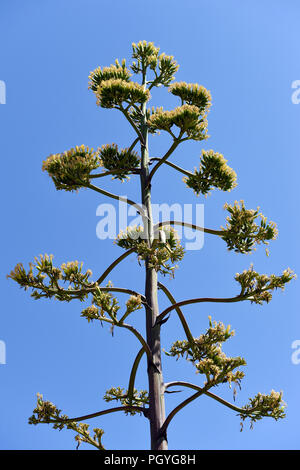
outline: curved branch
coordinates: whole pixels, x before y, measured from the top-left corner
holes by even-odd
[[[210,385],[207,384],[206,386],[201,389],[201,388],[194,394],[182,402],[170,412],[161,428],[160,433],[162,436],[166,434],[167,429],[170,423],[177,413],[187,405],[206,392],[209,387],[210,389]]]
[[[131,152],[134,148],[135,146],[138,142],[140,140],[138,136],[133,142],[129,148],[128,147],[128,152]]]
[[[215,230],[197,226],[197,225],[192,224],[185,222],[171,220],[173,221],[167,221],[161,222],[155,225],[153,229],[157,229],[163,226],[168,225],[176,225],[183,226],[196,230],[206,233],[207,233],[220,236],[224,235],[224,231],[222,230]]]
[[[187,176],[193,176],[193,173],[189,172],[189,171],[182,168],[177,165],[166,160],[167,161],[164,161],[165,164],[175,169],[179,172],[182,173]],[[161,161],[161,159],[159,158],[153,158],[152,157],[151,162],[156,161]]]
[[[128,388],[128,397],[130,400],[133,396],[135,380],[138,367],[143,355],[145,352],[145,350],[143,346],[138,353],[134,361],[130,375],[129,383]]]
[[[136,406],[125,405],[125,406],[116,407],[90,414],[81,416],[80,417],[70,418],[63,420],[64,419],[57,420],[41,421],[41,423],[49,424],[50,423],[60,423],[79,422],[85,420],[90,419],[101,416],[107,414],[120,411],[135,411],[140,412],[144,414],[144,416],[147,416],[147,408]]]
[[[146,302],[146,299],[144,295],[137,292],[133,290],[125,288],[114,287],[110,286],[104,286],[106,287],[98,286],[96,282],[93,286],[81,289],[77,289],[71,290],[59,288],[59,290],[51,289],[52,288],[47,288],[47,292],[52,293],[50,294],[60,293],[64,293],[70,295],[78,296],[79,294],[86,293],[93,293],[96,289],[100,289],[101,291],[108,292],[112,292],[127,293],[125,294],[140,296],[142,300],[142,302]]]
[[[131,249],[127,251],[113,262],[105,271],[99,278],[96,282],[100,285],[103,281],[114,268],[116,266],[123,260],[128,256],[135,251],[134,248],[131,248]]]
[[[158,287],[163,291],[174,307],[178,315],[186,335],[188,340],[192,345],[194,341],[194,339],[184,316],[181,310],[178,306],[175,306],[176,302],[169,290],[162,283],[158,282]]]
[[[90,177],[91,179],[95,178],[99,178],[120,173],[124,173],[124,169],[114,169],[116,170],[111,170],[98,174],[91,174]],[[129,172],[128,174],[139,174],[140,170],[139,168],[130,168],[125,170]]]
[[[169,312],[178,307],[180,307],[191,304],[206,302],[226,303],[230,303],[247,300],[250,296],[240,296],[240,295],[235,297],[229,298],[195,298],[186,300],[176,303],[172,305],[166,309],[158,316],[156,321],[157,323],[163,320],[163,319]]]
[[[131,295],[140,296],[142,300],[142,302],[146,302],[146,299],[144,295],[137,292],[133,290],[125,288],[113,287],[104,287],[98,286],[101,291],[114,292],[125,293]]]
[[[144,214],[144,209],[138,204],[131,200],[118,195],[116,195],[100,188],[91,184],[92,183],[90,183],[83,185],[86,187],[102,194],[116,200],[124,202],[135,207],[136,211],[142,215]]]
[[[250,414],[252,413],[242,408],[240,408],[234,405],[220,397],[208,391],[207,390],[204,394],[212,398],[227,407],[239,413]],[[165,385],[165,389],[175,386],[181,386],[193,389],[198,391],[202,391],[201,387],[198,386],[187,382],[177,381],[173,381],[175,382],[166,383]]]
[[[99,321],[103,321],[119,327],[127,329],[133,333],[140,342],[142,344],[143,348],[145,351],[150,364],[154,365],[151,351],[146,341],[139,331],[134,328],[133,326],[123,323],[118,322],[118,320],[113,320],[106,317],[101,316],[97,318]]]
[[[144,139],[142,134],[130,116],[127,111],[127,109],[126,111],[122,105],[118,108],[121,111],[125,117],[133,128],[137,134],[140,141],[141,141],[142,145],[145,145]]]
[[[152,179],[157,170],[159,169],[162,164],[166,162],[166,161],[169,157],[175,150],[181,142],[181,138],[183,134],[182,131],[181,131],[177,139],[174,139],[173,143],[169,149],[166,153],[157,163],[153,168],[150,173],[149,176],[149,181],[150,183]]]

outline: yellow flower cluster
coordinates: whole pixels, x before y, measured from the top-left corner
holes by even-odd
[[[227,165],[227,161],[222,154],[210,150],[208,151],[202,150],[202,156],[200,160],[200,165],[199,172],[196,168],[193,175],[184,178],[183,180],[188,187],[192,188],[197,195],[201,193],[206,196],[211,189],[217,188],[223,191],[231,191],[237,184],[236,182],[237,176],[234,170]]]
[[[128,82],[124,80],[120,79],[111,79],[102,82],[98,87],[96,92],[97,100],[97,105],[105,108],[109,108],[120,107],[124,101],[129,104],[143,103],[146,102],[150,99],[150,92],[142,86],[135,82]]]
[[[184,103],[197,106],[201,112],[207,112],[211,104],[211,95],[209,91],[204,87],[198,84],[189,84],[185,82],[176,82],[169,87],[169,91],[174,95],[180,97],[182,101],[182,105]]]
[[[120,66],[118,59],[115,61],[115,65],[112,65],[108,67],[103,67],[103,69],[100,67],[96,68],[94,71],[90,72],[89,79],[89,83],[88,88],[92,90],[93,92],[97,92],[99,85],[104,81],[112,79],[120,79],[129,82],[131,75],[130,71],[126,67],[126,63],[125,58]]]
[[[202,140],[207,138],[207,123],[205,119],[201,119],[201,113],[198,107],[196,106],[185,104],[170,111],[166,111],[161,107],[154,109],[148,120],[148,125],[151,132],[158,130],[163,130],[170,132],[173,125],[177,126],[180,130],[182,134],[186,133],[187,137],[194,140]]]
[[[88,183],[91,171],[102,165],[96,152],[91,148],[81,145],[61,153],[51,155],[43,162],[42,169],[43,171],[47,171],[49,175],[52,179],[57,189],[60,190],[73,191],[78,189]]]

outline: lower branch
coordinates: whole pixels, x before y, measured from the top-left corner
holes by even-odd
[[[142,413],[143,413],[143,415],[147,417],[147,413],[148,409],[143,407],[135,406],[126,405],[122,406],[116,407],[90,414],[77,417],[73,418],[63,419],[57,420],[41,421],[41,423],[63,423],[78,422],[90,419],[108,414],[115,412],[122,411],[136,411]]]

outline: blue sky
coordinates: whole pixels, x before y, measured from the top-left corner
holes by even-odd
[[[218,229],[225,221],[224,203],[244,199],[247,207],[255,208],[259,205],[266,216],[278,223],[279,238],[270,245],[270,256],[266,257],[263,246],[250,256],[228,252],[222,239],[206,236],[203,249],[187,253],[173,280],[163,280],[178,300],[199,296],[230,297],[239,293],[233,276],[253,263],[258,272],[279,274],[288,266],[299,273],[299,138],[300,106],[292,103],[292,81],[300,79],[299,44],[299,3],[295,0],[236,1],[202,0],[144,2],[135,0],[108,2],[92,0],[37,1],[2,0],[0,10],[0,79],[6,83],[6,104],[0,106],[2,180],[1,281],[2,302],[0,321],[0,340],[6,343],[7,363],[0,366],[0,449],[74,449],[73,431],[56,431],[45,425],[34,427],[26,424],[35,404],[35,393],[39,392],[72,417],[100,410],[108,406],[102,400],[105,390],[113,386],[126,387],[131,364],[139,347],[127,331],[116,331],[112,338],[108,328],[88,323],[79,315],[83,307],[78,301],[67,304],[49,300],[35,301],[5,276],[20,261],[27,263],[40,253],[53,253],[57,264],[74,259],[83,260],[85,268],[91,268],[96,278],[122,251],[109,240],[100,241],[96,236],[98,204],[111,202],[98,194],[86,191],[71,193],[57,192],[48,176],[40,170],[42,161],[50,154],[83,144],[95,147],[112,142],[128,147],[134,135],[117,111],[97,108],[93,94],[87,89],[89,72],[98,66],[110,65],[117,57],[130,59],[131,43],[145,39],[159,45],[162,52],[173,55],[181,66],[175,80],[202,84],[211,91],[213,104],[208,119],[209,139],[203,143],[186,142],[176,152],[171,160],[190,170],[197,166],[202,148],[221,152],[238,174],[238,187],[230,193],[214,192],[207,199],[197,198],[182,182],[181,176],[168,167],[161,169],[153,185],[153,202],[205,204],[205,226]],[[206,304],[184,308],[195,337],[206,330],[208,315],[234,327],[237,335],[223,348],[227,354],[244,356],[247,361],[246,376],[235,403],[242,405],[259,391],[282,390],[287,404],[287,418],[279,422],[266,419],[240,433],[239,419],[232,411],[206,397],[194,402],[183,410],[171,424],[168,435],[170,449],[299,449],[299,387],[300,366],[292,363],[292,342],[300,338],[298,281],[293,281],[283,293],[277,292],[270,304],[263,307],[244,302],[230,305]],[[89,424],[105,429],[103,443],[107,449],[143,449],[149,447],[148,425],[144,418],[113,414],[94,420]],[[132,256],[109,277],[115,285],[143,290],[143,271]],[[201,384],[201,379],[187,362],[164,358],[164,380],[187,380]],[[105,189],[139,200],[139,182],[131,180],[123,184],[108,179],[102,184]],[[162,329],[163,348],[168,349],[172,341],[185,337],[174,314]],[[163,89],[153,94],[153,103],[171,109],[179,103]],[[168,147],[168,138],[162,135],[150,141],[152,156],[160,156]],[[188,393],[167,395],[168,412]],[[144,320],[141,310],[131,319],[143,332]],[[137,379],[140,389],[146,386],[144,362]],[[232,391],[220,387],[217,394],[232,401]],[[161,308],[168,306],[164,298],[159,298]]]

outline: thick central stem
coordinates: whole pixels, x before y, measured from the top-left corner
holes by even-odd
[[[161,436],[160,431],[165,419],[164,388],[163,378],[161,364],[161,354],[160,325],[154,326],[159,313],[157,294],[157,273],[155,269],[151,268],[149,260],[146,260],[146,282],[145,286],[146,308],[146,332],[147,342],[152,353],[153,363],[148,362],[149,402],[149,411],[151,442],[151,450],[163,450],[168,448],[166,436]],[[151,201],[151,185],[149,185],[149,160],[148,137],[148,130],[146,120],[146,102],[142,109],[142,124],[141,128],[144,142],[141,147],[141,186],[142,202],[146,215],[143,219],[144,227],[144,232],[147,237],[147,241],[150,247],[153,240],[153,225]],[[144,77],[144,86],[145,84],[145,75]]]

